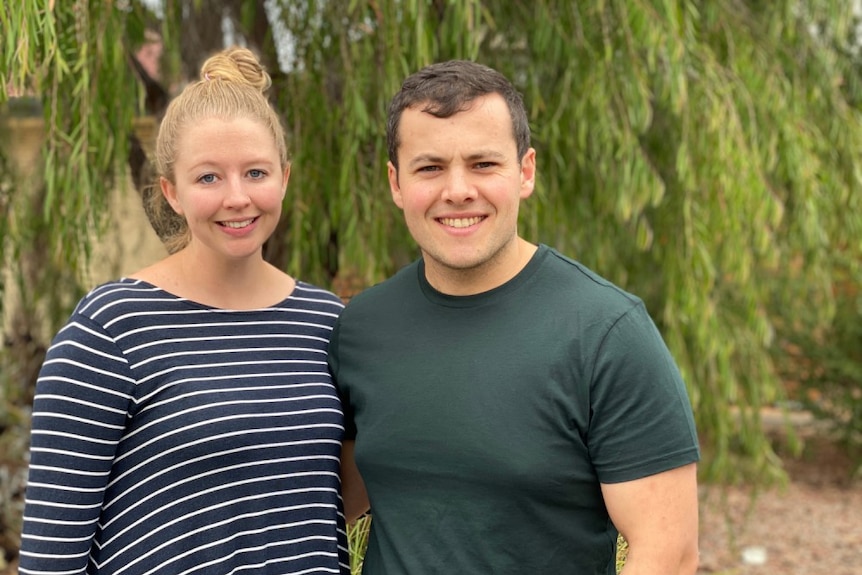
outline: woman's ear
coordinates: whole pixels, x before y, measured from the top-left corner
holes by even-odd
[[[180,215],[183,215],[182,208],[178,200],[176,190],[176,186],[165,177],[160,177],[159,180],[161,191],[166,200],[175,212]]]
[[[286,194],[287,187],[289,179],[291,169],[291,165],[289,162],[284,169],[283,176],[282,197],[284,198]]]

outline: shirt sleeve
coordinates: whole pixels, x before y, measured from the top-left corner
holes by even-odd
[[[37,380],[32,419],[29,472],[24,511],[19,570],[20,574],[85,573],[88,559],[117,446],[123,434],[132,399],[134,384],[127,361],[112,339],[102,328],[77,313],[57,335],[48,351]]]
[[[328,366],[332,380],[336,387],[342,406],[344,417],[345,435],[344,440],[355,440],[357,433],[354,417],[354,413],[350,398],[349,390],[344,386],[339,384],[338,378],[339,364],[339,342],[341,319],[340,317],[336,322],[331,334],[328,349]]]
[[[699,447],[690,403],[684,383],[676,364],[642,302],[638,302],[619,317],[611,326],[597,351],[590,392],[592,413],[589,428],[589,450],[600,480],[604,484],[628,481],[651,475],[699,460]]]

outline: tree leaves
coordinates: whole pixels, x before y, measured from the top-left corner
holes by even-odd
[[[844,0],[809,0],[804,2],[624,0],[502,2],[498,0],[297,2],[273,2],[293,51],[290,67],[278,70],[276,34],[261,34],[262,3],[223,2],[219,17],[231,19],[239,38],[260,49],[274,75],[273,100],[285,118],[293,164],[282,226],[266,251],[268,259],[299,277],[327,285],[367,285],[379,281],[416,256],[416,249],[389,197],[384,136],[386,105],[406,75],[430,62],[450,58],[476,58],[508,75],[525,95],[538,156],[538,187],[522,210],[521,231],[529,239],[554,245],[645,300],[679,363],[689,387],[706,453],[704,471],[714,477],[775,475],[775,458],[759,428],[758,407],[783,395],[770,355],[781,323],[774,310],[790,317],[815,303],[822,323],[832,314],[831,276],[837,265],[858,282],[862,248],[861,169],[855,159],[862,146],[860,62],[850,42],[852,21]],[[106,189],[121,181],[128,134],[141,102],[125,58],[142,36],[147,15],[138,2],[120,4],[81,0],[45,7],[43,2],[22,0],[0,14],[3,83],[41,93],[49,137],[44,163],[46,199],[41,214],[57,264],[80,266],[105,207]],[[167,47],[166,72],[173,83],[184,81],[182,62],[202,57],[210,45],[196,23],[212,32],[211,2],[172,0],[165,3],[162,33]]]

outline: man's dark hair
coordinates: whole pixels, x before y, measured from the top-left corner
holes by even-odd
[[[447,118],[468,109],[475,99],[490,94],[498,94],[503,97],[509,110],[519,159],[523,157],[530,147],[530,129],[522,97],[507,78],[492,68],[468,60],[450,60],[425,67],[407,78],[398,93],[393,97],[388,110],[387,137],[389,159],[398,170],[397,150],[400,144],[398,130],[403,110],[422,104],[421,111],[439,118]]]

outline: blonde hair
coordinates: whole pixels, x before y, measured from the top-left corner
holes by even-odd
[[[215,117],[225,119],[245,118],[258,121],[270,131],[279,154],[282,169],[286,168],[289,161],[284,131],[279,117],[265,95],[271,84],[271,79],[253,52],[245,48],[232,47],[215,54],[205,61],[201,68],[199,80],[189,85],[171,102],[161,123],[156,142],[154,161],[157,181],[160,176],[175,184],[174,165],[176,161],[178,141],[185,129],[206,119]],[[156,184],[146,200],[146,211],[154,228],[171,254],[188,245],[190,237],[185,220],[173,210]]]

